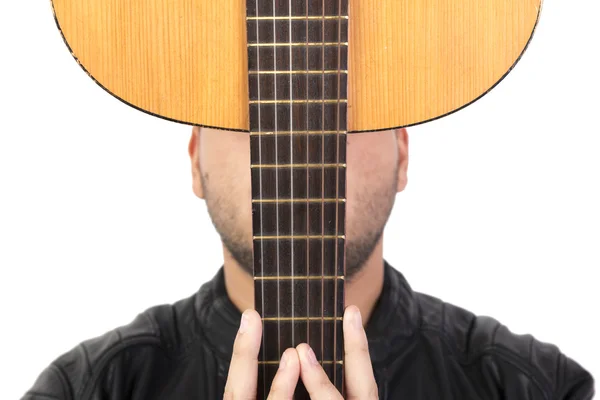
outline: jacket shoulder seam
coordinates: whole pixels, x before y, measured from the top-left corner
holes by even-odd
[[[51,364],[53,365],[57,372],[60,380],[61,380],[61,385],[64,390],[65,388],[68,393],[70,399],[73,399],[73,389],[66,373],[61,366],[55,363]]]
[[[564,384],[561,389],[557,391],[556,400],[562,400],[567,391],[571,390],[572,387],[576,387],[583,383],[587,382],[591,382],[591,386],[593,387],[593,383],[594,381],[592,375],[587,371],[574,378]],[[590,400],[594,397],[587,399],[583,400]]]
[[[162,336],[160,334],[160,329],[158,328],[158,324],[155,318],[147,311],[146,311],[141,314],[147,319],[149,323],[151,328],[151,332],[154,336],[158,337]]]
[[[68,393],[69,398],[65,399],[60,399],[55,396],[45,393],[34,390],[30,390],[25,393],[24,397],[31,396],[40,396],[44,397],[48,399],[63,400],[69,400],[73,399],[73,390],[71,386],[67,375],[61,367],[55,362],[51,363],[48,368],[54,371],[60,382],[61,387],[61,391]]]
[[[162,348],[162,344],[159,338],[154,335],[146,334],[123,339],[119,333],[120,340],[109,347],[104,351],[98,361],[90,372],[87,378],[83,380],[81,387],[77,393],[77,398],[86,399],[89,397],[89,392],[95,383],[96,383],[104,369],[110,361],[121,352],[132,346],[139,345],[158,345],[159,348]]]

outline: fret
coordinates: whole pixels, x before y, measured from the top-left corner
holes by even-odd
[[[345,239],[345,235],[254,235],[252,240],[288,240],[292,239],[297,240],[310,240],[321,239],[325,240],[338,239]]]
[[[258,381],[263,383],[263,379],[269,383],[264,386],[261,384],[257,385],[257,399],[267,399],[270,388],[270,382],[272,382],[279,368],[279,362],[275,363],[268,363],[260,364],[259,360],[258,377]],[[343,363],[326,363],[322,364],[324,371],[332,382],[335,382],[335,385],[342,394],[343,392],[341,388],[343,384],[342,378],[343,374]],[[298,380],[296,392],[293,398],[296,400],[310,399],[309,394],[305,394],[306,390],[303,385],[302,380]],[[334,366],[336,367],[336,371],[334,373]]]
[[[248,46],[248,70],[276,71],[317,70],[348,70],[348,46],[338,46],[337,41],[334,45],[322,46],[322,44],[305,46],[306,44],[294,46],[275,46],[271,45],[265,46]]]
[[[321,75],[324,74],[348,74],[348,70],[288,70],[266,71],[251,70],[247,72],[250,74],[259,74],[264,75],[275,74],[279,74],[283,75],[284,74],[288,75],[292,73],[295,75],[298,74],[317,74]]]
[[[282,280],[272,279],[255,281],[254,285],[261,293],[265,293],[265,304],[261,313],[263,321],[314,321],[318,320],[329,321],[342,320],[343,306],[337,308],[332,305],[328,305],[326,300],[333,299],[336,294],[336,289],[343,286],[334,279],[314,279],[286,279]],[[321,308],[321,302],[325,302],[325,307]],[[307,296],[310,292],[310,302]]]
[[[298,130],[292,131],[285,131],[280,130],[276,131],[249,131],[250,136],[278,136],[295,135],[299,136],[304,135],[347,135],[346,131],[339,131],[335,130],[329,131],[316,130],[312,131],[302,131]]]
[[[341,218],[335,219],[336,212],[342,216],[345,211],[345,203],[339,202],[320,203],[316,202],[309,203],[305,202],[288,202],[284,203],[273,202],[269,203],[252,203],[253,217],[252,221],[253,231],[261,233],[262,237],[287,238],[295,238],[301,236],[335,238],[339,232],[344,232],[345,219]]]
[[[346,278],[343,276],[300,276],[294,275],[296,276],[255,276],[253,280],[328,280],[339,279],[343,280]]]
[[[288,322],[293,321],[342,321],[343,317],[326,317],[321,317],[262,317],[262,320],[266,322],[271,321],[277,321],[275,322],[286,321]]]
[[[297,320],[271,320],[263,321],[263,335],[266,343],[274,346],[267,345],[264,352],[261,345],[261,354],[258,360],[278,360],[285,349],[295,346],[303,342],[308,343],[314,351],[317,360],[343,360],[343,342],[335,339],[336,331],[343,331],[343,322],[341,319],[331,320],[324,320],[320,319],[307,321],[305,318]],[[292,343],[292,330],[295,336],[300,336],[295,345]],[[337,346],[332,346],[335,340]]]
[[[273,17],[274,16],[278,17],[301,16],[306,17],[307,15],[311,16],[334,15],[348,15],[348,0],[341,1],[333,0],[324,1],[322,0],[295,0],[291,1],[287,0],[248,0],[246,3],[247,16]]]
[[[338,130],[346,130],[346,112],[347,108],[345,103],[332,104],[310,103],[304,104],[249,104],[250,124],[250,130],[274,131],[277,130],[287,131],[291,130],[304,131],[309,131],[324,130],[329,131]]]
[[[250,145],[251,151],[250,160],[251,164],[273,164],[282,165],[295,163],[315,165],[311,168],[321,168],[321,163],[328,164],[345,163],[346,159],[346,144],[347,134],[331,135],[310,135],[302,136],[297,134],[293,135],[284,135],[280,133],[279,135],[262,135],[264,136],[251,135],[250,140]],[[318,197],[322,197],[319,193]],[[330,196],[333,198],[338,196]]]
[[[269,203],[323,203],[342,202],[346,202],[346,198],[337,198],[339,199],[331,198],[308,198],[304,199],[299,198],[295,199],[252,199],[251,202],[254,203],[264,203],[262,204]]]
[[[330,360],[318,360],[319,363],[323,365],[323,364],[327,365],[328,364],[337,364],[341,365],[343,364],[343,360],[336,360],[338,361]],[[278,360],[263,360],[258,362],[259,365],[265,364],[266,365],[277,365],[281,362]]]
[[[273,43],[297,43],[292,45],[300,46],[304,45],[315,46],[323,45],[323,43],[331,43],[331,45],[339,45],[348,42],[348,19],[342,19],[294,20],[289,18],[277,19],[270,18],[262,20],[251,20],[247,21],[247,45],[257,45],[259,37],[261,45],[267,46]]]
[[[322,164],[316,163],[299,163],[297,164],[252,164],[249,166],[253,169],[258,168],[264,169],[271,168],[346,168],[346,163],[326,163]]]
[[[296,168],[292,169],[278,168],[251,168],[251,199],[270,198],[330,198],[345,197],[346,187],[346,183],[345,174],[340,173],[338,178],[338,171],[345,171],[345,169],[331,168]],[[263,183],[262,193],[258,183],[261,179]],[[255,208],[261,204],[253,204]],[[309,184],[305,184],[308,180]],[[292,179],[294,183],[292,186]]]
[[[348,46],[348,42],[282,42],[264,43],[248,43],[247,46],[250,47],[272,47],[277,46],[275,47],[284,46],[321,46],[319,47],[326,46]]]
[[[343,99],[294,99],[290,100],[282,99],[276,100],[252,100],[248,102],[251,104],[279,104],[302,103],[324,103],[322,104],[331,103],[347,103],[347,100]]]
[[[350,17],[346,15],[324,15],[326,16],[316,15],[305,16],[299,15],[301,16],[262,16],[260,17],[250,16],[245,19],[252,21],[253,20],[291,20],[323,20],[323,19],[327,20],[336,19],[334,20],[343,19],[347,19]]]
[[[338,241],[332,240],[253,240],[255,265],[254,276],[274,276],[278,275],[289,276],[293,275],[302,276],[315,276],[318,280],[323,275],[327,276],[344,275],[344,268],[343,257],[338,257],[336,265],[336,246],[339,247],[338,252],[343,251],[344,245],[344,239],[338,239]],[[255,290],[261,290],[260,281],[256,281]],[[279,253],[279,264],[277,260],[277,253]]]
[[[328,103],[347,103],[347,87],[348,77],[344,74],[303,74],[290,74],[290,70],[284,73],[286,74],[254,75],[249,76],[248,80],[250,97],[249,95],[250,104],[259,104],[258,100],[273,102],[276,100],[279,104],[284,104],[291,99],[301,102],[308,101],[306,102],[317,103],[323,102]]]

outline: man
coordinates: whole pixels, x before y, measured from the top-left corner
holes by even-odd
[[[426,295],[413,292],[403,276],[383,260],[382,233],[393,206],[395,195],[407,186],[408,136],[405,129],[349,135],[347,143],[347,256],[346,308],[343,324],[347,397],[357,399],[533,399],[574,400],[593,399],[593,377],[574,361],[562,354],[557,347],[537,341],[529,335],[515,335],[492,318],[475,316],[469,312]],[[111,399],[250,399],[256,396],[257,360],[261,339],[260,316],[253,309],[252,244],[249,159],[249,138],[247,134],[194,127],[189,145],[194,193],[205,200],[212,220],[223,241],[224,265],[212,280],[204,284],[199,292],[174,304],[154,307],[141,314],[130,324],[83,343],[60,357],[44,371],[23,399]],[[340,399],[341,395],[329,381],[309,346],[304,343],[284,351],[270,394],[270,399],[290,399],[300,379],[313,399]]]

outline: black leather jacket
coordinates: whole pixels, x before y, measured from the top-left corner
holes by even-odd
[[[592,399],[594,392],[593,378],[581,366],[561,353],[557,347],[537,341],[531,335],[516,335],[492,318],[475,316],[467,311],[429,296],[412,291],[402,275],[386,263],[384,289],[367,327],[371,357],[381,399],[454,399],[459,400],[482,399],[517,399],[575,400]],[[227,297],[222,268],[212,280],[203,285],[197,294],[173,304],[154,307],[141,314],[129,324],[82,343],[53,362],[39,377],[32,388],[21,399],[34,400],[108,399],[112,400],[195,399],[222,399],[234,339],[241,315]]]

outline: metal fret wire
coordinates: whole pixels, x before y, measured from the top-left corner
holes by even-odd
[[[328,16],[308,16],[308,3],[306,8],[307,14],[306,16],[293,16],[289,17],[285,16],[277,16],[273,18],[276,20],[281,20],[285,19],[286,20],[289,18],[293,20],[305,19],[308,20],[335,19],[348,19],[348,16],[326,15]],[[250,17],[249,20],[262,20],[267,19],[271,21],[272,17],[253,17],[255,18]]]
[[[256,131],[249,133],[252,135],[266,135],[273,136],[278,134],[281,135],[287,134],[291,135],[300,133],[299,131],[295,132],[289,131],[283,131],[281,130],[276,132],[274,131],[270,131],[260,132]],[[327,134],[332,135],[337,134],[337,131],[329,130],[305,130],[307,131],[302,131],[303,134],[309,134],[316,135]]]
[[[308,203],[320,201],[321,200],[309,198],[304,199],[298,198],[280,198],[278,199],[253,199],[251,203],[274,203],[277,201],[280,203],[297,203],[303,201],[307,201]],[[322,200],[329,203],[332,202],[339,202],[344,203],[346,199],[342,198],[325,198]]]
[[[286,71],[271,71],[267,70],[263,71],[251,70],[247,72],[250,74],[268,74],[289,73]],[[298,74],[319,74],[323,72],[321,71],[307,70],[294,70],[293,72],[297,73]],[[333,70],[325,70],[324,73],[329,74],[334,74],[339,72],[340,73],[346,74],[349,72],[346,70],[339,70],[341,71]],[[306,49],[307,53],[308,49]]]
[[[337,364],[342,365],[343,363],[343,361],[339,360],[338,361],[330,360],[324,360],[323,359],[322,364]],[[264,364],[275,365],[279,363],[279,361],[268,361],[270,360],[260,361],[259,359],[258,363],[260,364]]]
[[[299,239],[299,238],[304,239],[345,239],[345,235],[327,235],[321,234],[319,235],[271,235],[257,236],[253,236],[253,239],[265,239],[263,240],[270,239],[290,239],[290,240],[294,238]]]
[[[305,42],[307,43],[301,42],[291,42],[287,43],[279,42],[275,42],[271,43],[251,43],[246,46],[251,47],[255,47],[278,46],[291,46],[289,47],[296,46],[336,46],[343,45],[347,46],[349,44],[346,42]]]
[[[298,103],[332,103],[347,102],[347,100],[341,100],[339,101],[335,99],[312,100],[288,100],[282,99],[284,100],[271,100],[255,101],[253,100],[249,101],[249,104],[264,104],[287,103],[291,103],[289,104]],[[289,71],[290,75],[293,71]]]
[[[255,275],[254,280],[275,280],[279,279],[292,280],[304,279],[308,280],[325,279],[337,279],[344,280],[345,278],[343,275],[339,276],[322,276],[324,277],[318,276],[295,276],[289,275],[291,276],[286,276],[280,275],[282,276],[274,276],[276,277],[270,276],[256,276]]]
[[[255,167],[264,168],[289,168],[308,167],[306,168],[318,166],[322,168],[329,167],[345,168],[347,164],[335,164],[337,163],[330,164],[324,163],[316,164],[312,163],[300,164],[282,164],[280,165],[276,163],[274,164],[268,164],[260,165],[262,164],[255,165],[257,164],[251,164],[251,168],[257,168]]]

